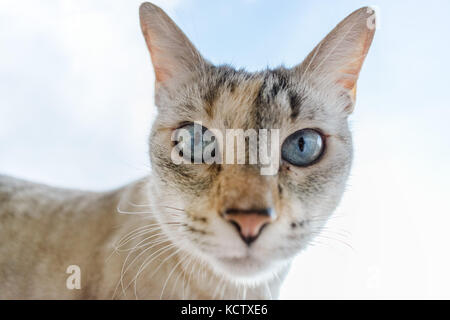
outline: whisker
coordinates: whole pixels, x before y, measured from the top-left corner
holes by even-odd
[[[224,277],[224,275],[222,275],[220,279],[218,284],[217,284],[215,289],[212,295],[213,300],[215,298],[217,293],[218,293],[219,286],[223,283]]]
[[[179,208],[168,206],[161,206],[160,204],[160,207],[167,208],[183,212],[185,212],[185,210]]]
[[[127,203],[132,206],[139,207],[150,207],[153,205],[149,204],[137,204],[130,201],[127,202]]]
[[[200,258],[196,257],[193,257],[194,262],[191,266],[191,271],[189,272],[189,276],[187,282],[188,287],[191,282],[191,278],[194,273],[194,267],[200,263],[201,263]],[[183,293],[183,300],[184,298],[184,291]]]
[[[146,226],[148,227],[148,228],[137,231],[133,234],[129,234],[125,239],[121,239],[117,242],[116,247],[120,247],[133,240],[148,233],[150,233],[156,230],[162,230],[162,228],[161,224],[174,225],[178,226],[182,226],[184,225],[180,222],[169,222],[165,223],[160,223]]]
[[[354,252],[356,252],[352,245],[351,245],[345,241],[341,239],[336,238],[329,236],[328,236],[318,233],[311,232],[317,237],[323,238],[325,239],[337,241],[337,242],[342,244],[349,248]]]
[[[123,264],[121,274],[120,282],[124,296],[125,294],[125,290],[128,289],[129,285],[125,288],[124,287],[123,279],[126,273],[134,263],[135,261],[149,250],[158,245],[165,242],[169,242],[169,240],[165,237],[162,239],[158,240],[153,244],[149,247],[145,249],[140,253],[127,265],[126,264],[127,260],[128,261],[130,254],[135,251],[130,252],[127,256]]]
[[[176,254],[181,251],[181,248],[178,248],[178,249],[163,260],[153,272],[150,276],[151,277],[153,277],[156,273],[162,266],[164,263]]]
[[[269,300],[273,300],[273,298],[272,293],[267,282],[266,281],[265,286],[266,288],[268,293],[269,299]]]
[[[242,287],[243,287],[242,290],[242,300],[246,300],[247,294],[247,288],[244,284]]]
[[[128,235],[124,238],[124,237],[118,240],[116,244],[117,247],[120,247],[133,240],[140,236],[144,235],[151,232],[155,230],[161,229],[161,228],[160,224],[153,224],[155,225],[146,226],[146,228],[141,230],[136,231]]]
[[[185,210],[183,209],[177,208],[172,206],[168,206],[159,204],[155,205],[149,204],[137,204],[130,202],[127,203],[129,204],[136,207],[153,207],[151,206],[166,208],[175,210],[185,212]]]
[[[154,215],[158,214],[156,212],[148,211],[127,211],[123,210],[118,207],[117,208],[117,212],[121,214],[134,215]],[[173,214],[175,215],[180,213],[171,212],[171,214]],[[178,209],[172,208],[169,209],[177,210]]]
[[[172,270],[169,274],[165,282],[160,295],[160,300],[162,300],[163,294],[169,280],[173,273],[176,269],[187,256],[187,253],[182,259],[181,258],[177,264],[176,263]]]
[[[343,238],[349,239],[351,236],[351,234],[349,233],[342,232],[334,230],[328,228],[324,228],[320,230],[314,230],[312,231],[320,232],[324,234],[329,234],[339,236]]]
[[[192,263],[193,259],[190,258],[190,257],[186,257],[188,258],[188,261],[185,267],[186,268],[183,268],[182,272],[179,273],[175,280],[175,282],[172,287],[172,289],[170,295],[171,296],[173,297],[173,293],[176,288],[177,283],[183,273],[183,285],[182,290],[183,288],[182,295],[182,300],[184,300],[184,296],[185,292],[184,291],[185,287],[184,286],[184,278],[186,274],[186,270],[191,263]]]
[[[137,298],[137,280],[139,276],[151,262],[157,258],[157,257],[166,252],[177,245],[172,243],[156,251],[146,258],[139,268],[137,273],[136,275],[131,281],[128,285],[127,288],[133,283],[134,283],[134,290],[136,298]],[[154,255],[157,253],[158,253],[155,257]],[[153,256],[154,256],[152,259],[149,259]]]
[[[115,249],[119,252],[126,252],[132,250],[134,250],[146,247],[146,246],[159,240],[161,239],[156,239],[152,241],[148,242],[143,242],[145,241],[155,237],[162,236],[163,236],[166,234],[162,232],[159,233],[157,233],[145,238],[133,247],[132,248],[122,249]]]
[[[345,218],[346,216],[342,214],[338,215],[339,214],[335,215],[321,215],[313,216],[307,220],[314,221],[327,220],[339,218]]]

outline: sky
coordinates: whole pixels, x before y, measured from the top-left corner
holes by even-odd
[[[296,258],[279,298],[292,299],[333,298],[450,298],[450,259],[448,247],[450,243],[449,167],[450,109],[448,97],[450,44],[448,40],[450,1],[425,1],[283,1],[240,0],[224,1],[172,0],[154,2],[165,9],[207,59],[215,63],[229,63],[252,71],[271,66],[298,64],[337,23],[357,8],[368,5],[377,6],[379,26],[359,79],[356,108],[350,119],[355,145],[354,165],[344,198],[315,245],[308,248]],[[138,21],[139,0],[62,1],[0,0],[0,173],[64,187],[98,190],[112,189],[149,173],[148,134],[156,112],[153,102],[153,71]]]

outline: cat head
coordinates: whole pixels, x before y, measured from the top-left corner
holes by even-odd
[[[140,9],[141,26],[155,70],[155,102],[159,111],[150,136],[150,152],[153,174],[153,196],[158,219],[168,237],[186,252],[203,261],[217,273],[237,281],[254,282],[270,277],[289,262],[296,253],[306,246],[336,207],[343,193],[352,160],[352,139],[346,121],[355,104],[357,78],[374,34],[374,12],[369,8],[362,8],[352,13],[324,38],[301,64],[289,69],[282,67],[253,73],[235,69],[227,65],[216,66],[205,60],[176,24],[158,7],[145,2]],[[268,132],[270,164],[277,164],[274,171],[264,175],[264,164],[258,161],[250,164],[251,150],[261,151],[262,132]],[[212,143],[216,150],[208,155],[224,160],[223,154],[234,151],[246,163],[210,162],[200,152],[200,157],[189,154],[192,146],[208,147]],[[247,143],[243,150],[226,145],[227,130],[234,132],[257,132],[257,146],[250,147],[250,134],[243,138]],[[179,130],[191,135],[191,139],[176,139]],[[209,132],[214,139],[201,138],[204,132]],[[177,162],[173,154],[190,161]],[[187,149],[180,150],[178,146],[187,144]],[[200,132],[200,138],[195,138],[196,133]]]

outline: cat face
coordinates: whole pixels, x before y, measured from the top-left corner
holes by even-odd
[[[312,52],[301,64],[291,69],[281,68],[252,73],[226,66],[213,66],[202,57],[186,37],[162,10],[149,3],[141,5],[141,22],[144,35],[151,54],[156,76],[155,98],[158,112],[150,138],[150,154],[154,178],[152,196],[158,219],[165,233],[184,251],[203,261],[217,273],[237,281],[254,282],[270,277],[291,261],[292,257],[307,245],[336,207],[343,193],[352,158],[352,144],[347,119],[354,106],[356,80],[375,31],[369,27],[368,21],[373,18],[373,12],[366,8],[356,11],[339,24]],[[173,141],[174,133],[181,128],[193,128],[194,124],[217,133],[216,144],[221,156],[230,150],[219,136],[225,136],[228,129],[277,131],[278,140],[269,140],[276,151],[270,155],[277,168],[270,174],[262,174],[263,163],[201,163],[175,163],[172,155],[177,143]],[[251,146],[244,149],[244,159],[248,160]]]

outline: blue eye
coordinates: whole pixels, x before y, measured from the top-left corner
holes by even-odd
[[[324,146],[323,140],[321,134],[316,131],[312,129],[304,129],[296,132],[289,136],[283,143],[281,151],[282,157],[284,160],[296,166],[307,166],[311,164],[317,160],[323,152]]]
[[[190,123],[178,129],[184,129],[188,134],[188,141],[183,141],[183,138],[179,139],[179,137],[176,139],[178,140],[177,147],[185,158],[193,163],[201,163],[205,161],[204,156],[204,151],[211,143],[215,143],[215,136],[209,136],[204,134],[209,130],[207,128],[196,123]],[[209,155],[213,158],[215,155],[215,149],[212,149],[212,151]]]

